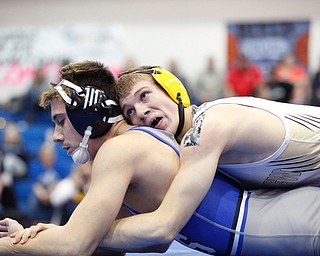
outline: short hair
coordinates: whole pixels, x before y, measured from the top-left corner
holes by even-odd
[[[98,89],[104,91],[107,97],[112,100],[116,100],[115,82],[115,78],[112,72],[102,63],[95,61],[91,61],[87,60],[85,61],[77,62],[68,64],[62,67],[60,71],[61,79],[65,79],[79,86],[91,86]],[[40,100],[39,105],[44,108],[48,107],[53,99],[61,99],[60,94],[53,88],[43,93]],[[51,83],[51,86],[53,87],[57,84]]]

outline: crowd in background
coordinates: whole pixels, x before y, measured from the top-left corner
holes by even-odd
[[[196,83],[192,85],[187,84],[194,100],[195,104],[200,104],[204,102],[213,100],[224,97],[241,96],[253,96],[283,102],[299,104],[306,104],[319,105],[320,101],[319,92],[320,83],[319,78],[319,72],[314,75],[310,74],[302,65],[298,63],[293,53],[287,53],[272,67],[267,75],[264,75],[259,66],[243,54],[239,54],[238,58],[229,66],[224,74],[222,74],[216,71],[213,57],[208,58],[206,69],[200,74]]]
[[[49,113],[37,106],[41,93],[50,87],[41,66],[35,72],[33,81],[28,91],[21,96],[13,98],[1,107],[1,115],[0,130],[1,139],[0,158],[0,216],[8,216],[19,220],[27,225],[38,222],[53,222],[59,224],[65,223],[76,205],[81,201],[90,183],[90,172],[91,164],[77,166],[60,158],[66,152],[60,152],[56,145],[52,142],[52,125]],[[238,96],[253,96],[277,101],[320,106],[320,71],[315,74],[309,74],[296,60],[292,53],[288,53],[273,66],[267,76],[263,74],[259,66],[243,54],[239,55],[235,62],[230,64],[224,73],[220,73],[216,70],[214,56],[209,56],[204,64],[203,69],[194,83],[189,82],[186,75],[180,70],[178,61],[174,59],[168,61],[168,66],[163,66],[179,78],[188,90],[192,103],[198,105],[204,102],[210,101],[225,97]],[[138,65],[133,58],[128,58],[120,72]],[[36,135],[27,141],[24,140],[28,130],[34,133],[37,126],[41,126]],[[21,207],[21,200],[24,200],[25,207]],[[26,185],[27,189],[18,189]]]
[[[90,181],[91,162],[82,166],[74,165],[64,161],[59,166],[58,162],[59,160],[58,147],[52,142],[52,130],[49,123],[42,139],[42,134],[34,134],[39,137],[36,142],[35,136],[28,141],[23,139],[23,133],[27,133],[27,131],[22,131],[18,121],[7,121],[2,136],[2,142],[0,164],[0,217],[11,217],[17,219],[26,226],[34,223],[43,222],[53,222],[57,224],[65,224],[76,205],[80,202],[88,188]],[[39,143],[34,152],[28,152],[29,147],[28,143]],[[58,170],[64,165],[67,171]],[[24,189],[18,189],[20,185]],[[25,186],[30,187],[25,190]],[[23,203],[26,207],[21,207]]]

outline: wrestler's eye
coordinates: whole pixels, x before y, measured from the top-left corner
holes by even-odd
[[[59,124],[57,125],[63,126],[65,123],[65,119],[63,119],[57,123]]]
[[[132,107],[130,110],[129,108],[126,112],[127,116],[129,117],[133,115],[134,115],[135,111]]]
[[[142,92],[140,96],[141,101],[145,101],[148,97],[149,93],[147,92]]]
[[[63,116],[57,115],[59,116],[55,116],[52,121],[57,125],[62,127],[65,123],[65,118]]]

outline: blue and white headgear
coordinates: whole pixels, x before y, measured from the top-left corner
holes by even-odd
[[[90,160],[90,156],[88,150],[88,143],[89,138],[99,138],[108,132],[111,128],[113,123],[115,123],[123,119],[121,108],[115,101],[108,99],[104,91],[90,86],[81,87],[65,79],[61,81],[54,87],[63,99],[66,104],[66,112],[74,128],[83,138],[83,139],[78,148],[72,154],[73,161],[77,164],[83,164]],[[67,94],[62,86],[68,87],[71,91],[71,93]]]

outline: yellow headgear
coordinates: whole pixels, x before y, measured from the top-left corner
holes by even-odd
[[[178,96],[180,93],[181,100],[184,107],[189,107],[190,105],[190,99],[186,90],[184,86],[180,80],[170,72],[162,68],[158,68],[157,67],[150,69],[152,70],[151,74],[158,84],[164,88],[164,89],[173,100],[178,104],[179,104]]]
[[[184,107],[190,107],[190,99],[186,90],[184,86],[180,80],[170,72],[162,68],[158,67],[146,67],[146,69],[137,70],[133,71],[128,71],[121,74],[118,76],[120,77],[127,74],[134,73],[151,74],[154,79],[168,94],[170,98],[174,100],[178,105],[179,119],[179,123],[175,135],[176,139],[180,134],[183,128],[184,124]]]

